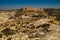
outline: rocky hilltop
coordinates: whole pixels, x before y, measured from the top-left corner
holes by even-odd
[[[13,10],[0,10],[0,40],[60,40],[60,9],[48,9],[38,8],[28,7],[24,7],[24,8]]]

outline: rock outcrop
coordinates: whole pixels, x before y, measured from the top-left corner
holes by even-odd
[[[60,20],[60,16],[57,15],[60,15],[60,9],[47,9],[37,8],[29,7],[25,7],[20,9],[14,10],[1,10],[0,13],[0,40],[60,40]],[[57,20],[58,18],[59,20]]]

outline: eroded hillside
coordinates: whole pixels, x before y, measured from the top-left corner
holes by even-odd
[[[60,40],[60,9],[47,9],[37,8],[29,7],[25,7],[17,10],[6,10],[2,11],[1,9],[0,13],[0,40]]]

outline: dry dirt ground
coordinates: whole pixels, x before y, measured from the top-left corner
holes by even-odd
[[[24,8],[13,10],[0,10],[0,40],[60,40],[60,9],[43,9],[30,7],[26,7]]]

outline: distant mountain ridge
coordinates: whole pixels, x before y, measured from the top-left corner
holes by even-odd
[[[21,18],[22,15],[28,16],[26,15],[30,16],[35,15],[45,15],[49,16],[47,15],[54,17],[58,17],[56,18],[60,20],[59,17],[60,19],[60,9],[51,9],[47,8],[49,9],[44,8],[43,10],[43,8],[39,8],[29,7],[25,7],[18,9],[6,10],[0,10],[0,13],[1,14],[4,14],[1,16],[1,15],[0,16],[2,17],[3,17],[3,19],[0,20],[4,20],[4,17],[3,16],[4,15],[7,15],[5,16],[8,21],[9,18],[13,18],[14,16],[14,18],[19,17]]]

